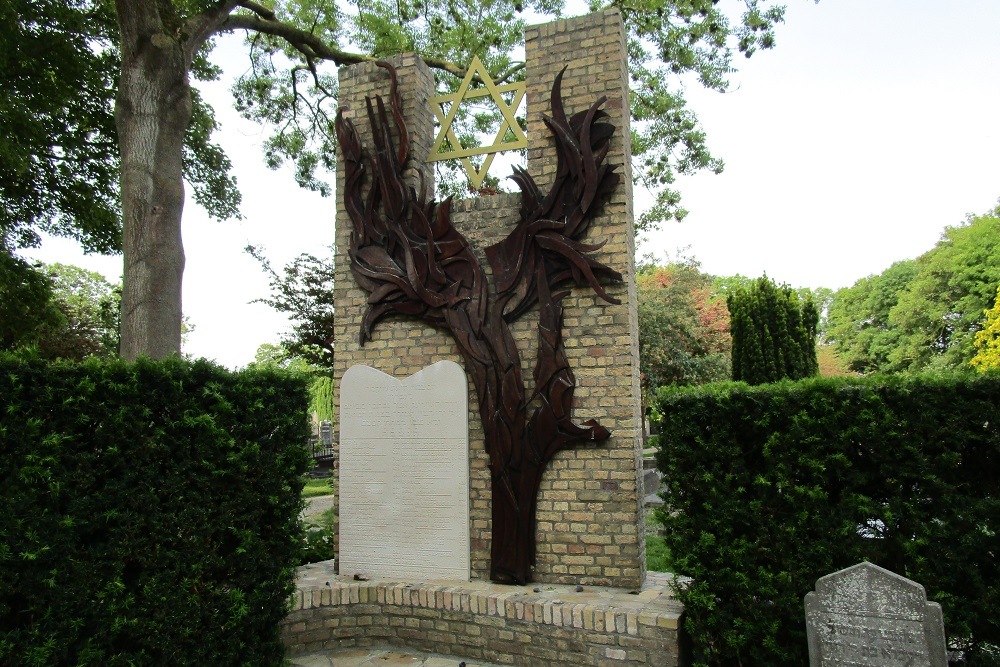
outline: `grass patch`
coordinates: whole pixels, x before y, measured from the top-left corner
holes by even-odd
[[[302,491],[302,498],[309,498],[330,495],[334,492],[332,484],[333,477],[327,477],[329,478],[315,479],[310,478],[305,480],[305,485]]]
[[[646,534],[646,548],[647,570],[657,572],[672,572],[673,570],[669,551],[665,543],[664,538],[658,535],[650,534]]]
[[[659,533],[663,526],[657,519],[655,510],[648,507],[645,514],[646,532],[646,550],[647,570],[657,572],[674,572],[672,560],[664,539]]]

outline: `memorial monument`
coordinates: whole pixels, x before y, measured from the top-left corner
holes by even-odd
[[[665,575],[646,576],[641,476],[640,407],[626,50],[621,14],[614,9],[526,29],[527,166],[514,176],[521,192],[434,203],[431,159],[444,143],[463,160],[482,149],[462,146],[448,129],[459,94],[438,96],[430,70],[413,54],[345,68],[340,73],[342,159],[338,163],[335,359],[341,454],[340,574],[328,562],[302,567],[283,635],[292,653],[351,647],[398,645],[505,664],[568,667],[640,664],[683,665],[679,636],[682,607],[671,597]],[[490,73],[474,64],[458,92],[501,97],[503,125],[494,144],[523,141],[511,124],[520,88],[489,81]],[[466,463],[456,449],[460,430],[467,432]],[[445,406],[464,389],[468,408]],[[444,362],[449,378],[427,381]],[[468,508],[465,531],[453,530],[464,520],[454,511]],[[416,568],[396,574],[391,569],[404,562]],[[489,166],[472,165],[479,178]],[[438,565],[456,568],[442,576]]]
[[[335,305],[337,310],[335,383],[343,406],[344,373],[364,364],[401,380],[440,360],[461,362],[469,382],[469,576],[504,583],[544,581],[639,587],[645,576],[640,476],[640,417],[629,136],[628,81],[620,16],[608,13],[531,28],[526,33],[528,169],[513,173],[521,194],[439,202],[433,201],[433,172],[427,164],[461,98],[456,96],[447,110],[429,105],[435,93],[431,72],[413,55],[342,70],[337,131],[343,155],[338,165],[338,203]],[[515,105],[496,95],[507,125]],[[341,447],[350,446],[343,430],[352,427],[341,419]],[[497,87],[479,70],[486,91]],[[434,113],[443,121],[440,133],[433,130]]]

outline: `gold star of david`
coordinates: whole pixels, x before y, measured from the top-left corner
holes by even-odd
[[[470,67],[456,93],[432,97],[429,101],[440,124],[441,128],[427,158],[428,162],[460,158],[475,189],[480,188],[496,153],[527,147],[526,135],[515,119],[514,114],[525,94],[525,82],[496,85],[478,57],[474,56]],[[491,96],[503,116],[503,120],[492,145],[466,148],[461,145],[451,126],[462,100]],[[469,158],[478,155],[487,155],[478,170]],[[470,86],[477,73],[484,84],[482,88],[470,90]],[[440,152],[446,138],[451,145],[453,150]],[[514,93],[509,106],[503,98],[502,93]],[[509,131],[513,134],[513,140],[504,141]],[[450,108],[445,114],[444,106],[450,103]]]

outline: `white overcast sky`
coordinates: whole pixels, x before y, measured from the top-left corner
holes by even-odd
[[[677,182],[691,215],[641,240],[640,253],[676,255],[678,248],[701,262],[703,270],[718,275],[768,276],[795,286],[840,288],[932,248],[946,226],[960,224],[968,213],[985,213],[1000,199],[1000,0],[989,0],[788,0],[787,21],[778,30],[777,48],[737,62],[733,91],[724,95],[689,87],[689,102],[702,120],[712,151],[727,162],[724,174],[684,177]],[[260,147],[267,133],[236,116],[228,102],[228,81],[245,68],[239,37],[223,40],[215,58],[226,70],[223,81],[202,87],[224,128],[217,138],[232,159],[243,196],[243,221],[211,221],[191,200],[185,207],[183,227],[185,251],[184,310],[194,327],[183,352],[235,368],[250,362],[260,343],[277,342],[288,321],[265,305],[248,303],[268,293],[267,280],[254,260],[242,251],[249,242],[263,247],[277,269],[302,252],[322,253],[333,240],[334,202],[297,188],[289,171],[271,172],[263,166]],[[25,254],[46,262],[63,261],[100,271],[116,282],[121,278],[121,258],[83,256],[72,242],[48,238],[42,248]],[[637,191],[638,206],[647,200]]]

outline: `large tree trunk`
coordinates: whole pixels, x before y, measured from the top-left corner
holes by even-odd
[[[157,359],[180,353],[181,338],[181,292],[184,257],[181,235],[181,221],[184,198],[182,162],[184,140],[191,116],[192,102],[189,80],[190,46],[184,44],[183,31],[166,31],[160,3],[130,0],[116,1],[121,32],[122,72],[116,102],[116,121],[120,144],[123,223],[124,279],[121,321],[121,355],[130,361],[142,355]]]

